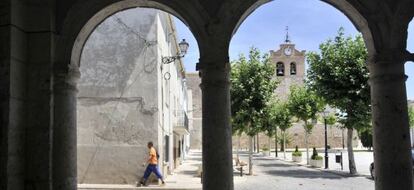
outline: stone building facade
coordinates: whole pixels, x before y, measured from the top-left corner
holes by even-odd
[[[170,15],[154,9],[137,8],[120,12],[108,18],[98,26],[88,39],[83,50],[80,69],[81,75],[78,85],[77,121],[78,145],[78,169],[79,183],[108,183],[112,184],[133,183],[143,175],[144,165],[148,156],[147,142],[152,141],[157,149],[160,156],[159,165],[165,175],[181,163],[185,149],[188,145],[187,95],[187,89],[185,83],[185,72],[181,60],[166,65],[161,62],[163,56],[176,55],[178,49],[174,23]]]
[[[186,73],[187,85],[189,90],[189,94],[191,94],[192,98],[192,106],[189,111],[190,116],[191,114],[190,121],[190,148],[193,149],[201,149],[202,147],[202,97],[200,85],[201,84],[201,80],[198,72],[192,72],[190,73]]]

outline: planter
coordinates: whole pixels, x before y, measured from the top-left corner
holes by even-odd
[[[270,151],[263,151],[263,155],[266,156],[270,156]]]
[[[294,162],[298,162],[298,163],[302,162],[302,156],[292,156],[293,163]]]
[[[321,160],[315,160],[311,159],[310,161],[310,165],[313,167],[322,168],[323,166],[323,159]]]

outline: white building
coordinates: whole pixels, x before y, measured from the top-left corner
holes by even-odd
[[[160,154],[159,165],[164,175],[173,171],[180,163],[184,156],[188,146],[187,91],[183,63],[178,59],[167,64],[165,57],[175,56],[179,50],[178,40],[173,19],[169,14],[153,9],[136,8],[120,12],[110,17],[100,24],[91,35],[83,50],[81,65],[81,78],[78,85],[79,90],[77,107],[78,113],[78,169],[79,183],[133,183],[142,176],[145,168],[141,165],[146,161],[148,155],[147,142],[152,141]]]

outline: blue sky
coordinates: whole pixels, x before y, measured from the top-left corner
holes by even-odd
[[[229,52],[230,56],[230,60],[236,59],[240,53],[247,54],[250,47],[253,46],[258,48],[263,52],[278,49],[279,44],[283,42],[286,34],[285,29],[289,25],[289,31],[292,42],[296,44],[296,48],[300,50],[313,51],[318,51],[319,44],[327,39],[335,36],[339,27],[344,27],[346,35],[355,35],[359,33],[346,16],[342,13],[328,4],[315,0],[278,0],[264,5],[251,14],[242,24],[232,39]],[[184,38],[191,44],[188,53],[184,59],[186,70],[190,72],[195,70],[195,65],[198,61],[199,56],[197,44],[193,36],[186,26],[180,21],[176,19],[177,29],[179,38]],[[405,64],[406,73],[410,77],[407,81],[407,94],[409,99],[414,99],[414,63],[410,62]],[[414,53],[414,25],[412,21],[409,29],[408,50]]]

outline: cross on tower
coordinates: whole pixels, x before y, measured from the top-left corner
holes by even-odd
[[[291,42],[289,38],[290,38],[289,35],[289,28],[290,27],[286,26],[286,37],[285,41],[286,43],[290,43]]]

